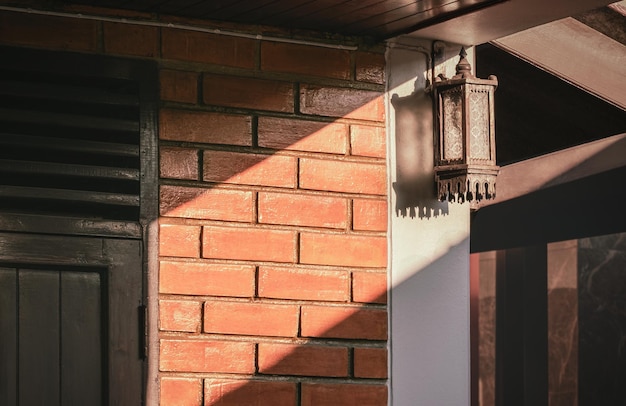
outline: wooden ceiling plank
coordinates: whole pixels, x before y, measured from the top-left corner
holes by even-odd
[[[362,20],[354,22],[346,26],[346,29],[358,32],[364,30],[373,29],[393,23],[404,26],[407,24],[397,22],[418,16],[430,11],[437,12],[451,8],[457,9],[462,0],[433,0],[428,2],[406,4],[397,8],[384,12]]]
[[[305,1],[301,1],[294,7],[290,7],[276,14],[262,20],[263,24],[271,24],[295,26],[299,24],[307,25],[309,28],[314,25],[316,26],[320,19],[315,17],[317,13],[330,7],[337,6],[338,2],[337,0],[307,0]],[[303,22],[303,19],[308,20]]]

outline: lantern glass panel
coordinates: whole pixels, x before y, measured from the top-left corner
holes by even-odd
[[[456,88],[442,92],[443,125],[442,132],[443,136],[441,141],[443,145],[442,151],[443,153],[442,160],[449,161],[462,160],[464,151],[463,144],[463,99],[461,89]]]
[[[489,97],[489,89],[484,86],[473,86],[470,90],[469,99],[470,121],[470,158],[478,160],[491,160],[490,152],[491,148],[490,137]]]

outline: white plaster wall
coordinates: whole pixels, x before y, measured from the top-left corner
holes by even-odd
[[[390,404],[397,406],[461,406],[470,404],[469,265],[469,206],[437,201],[434,191],[432,102],[430,95],[424,92],[428,75],[428,57],[422,51],[430,52],[431,41],[402,37],[390,42],[387,54],[387,111],[390,187],[390,384]],[[454,73],[454,67],[460,47],[449,47],[443,58],[446,62],[435,67],[438,74],[443,70],[451,77]]]

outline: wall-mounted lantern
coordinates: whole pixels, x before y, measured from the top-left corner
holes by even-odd
[[[479,200],[495,198],[496,181],[499,168],[496,164],[494,108],[494,93],[498,83],[496,76],[489,76],[489,79],[477,79],[471,72],[471,66],[466,59],[467,55],[463,47],[460,53],[460,59],[456,67],[456,75],[449,79],[440,74],[433,83],[437,121],[435,140],[435,170],[438,197],[442,200],[462,202],[469,201],[471,209],[477,209]]]

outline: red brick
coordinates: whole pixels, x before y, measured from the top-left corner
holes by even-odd
[[[366,82],[380,84],[384,84],[385,80],[384,72],[385,70],[385,58],[383,54],[364,52],[357,52],[355,57],[356,73],[356,80]]]
[[[266,117],[259,117],[258,124],[258,145],[261,147],[285,150],[292,150],[338,154],[347,154],[348,125],[339,123],[325,123],[309,121]]]
[[[302,395],[301,406],[387,406],[388,402],[388,390],[386,385],[368,385],[346,384],[324,384],[302,383]]]
[[[309,376],[338,377],[344,377],[348,375],[348,349],[343,347],[333,347],[312,345],[279,344],[269,343],[260,343],[258,348],[259,368],[259,372],[265,374]]]
[[[254,193],[249,191],[230,190],[211,188],[199,188],[172,186],[165,185],[160,187],[160,212],[162,216],[230,221],[251,222],[254,218]]]
[[[376,273],[354,272],[352,278],[352,289],[353,301],[358,302],[362,302],[379,303],[383,304],[387,302],[387,277],[386,273]]]
[[[168,109],[161,109],[159,114],[160,124],[159,133],[161,139],[175,141],[246,146],[250,146],[252,142],[251,129],[251,117],[247,116],[195,111],[191,111]]]
[[[299,307],[292,305],[279,305],[260,303],[222,302],[206,302],[204,306],[204,332],[209,333],[268,336],[296,337],[298,328]]]
[[[29,14],[22,13],[0,12],[0,43],[72,50],[89,51],[96,51],[97,37],[96,21]]]
[[[311,306],[303,306],[301,318],[301,335],[304,337],[317,337],[350,339],[383,340],[387,340],[387,314],[386,310],[349,307]]]
[[[296,184],[296,158],[287,156],[241,153],[222,151],[204,151],[203,181],[219,182],[260,186],[270,186],[290,188],[294,188]]]
[[[195,72],[189,72],[164,69],[160,71],[160,91],[161,99],[164,100],[186,103],[197,103],[198,99],[198,74]]]
[[[300,239],[300,262],[304,264],[329,265],[361,267],[385,267],[387,264],[387,242],[385,237],[354,235],[326,234],[302,233]]]
[[[354,376],[360,378],[366,378],[383,379],[387,378],[388,373],[387,364],[387,349],[383,348],[354,348]]]
[[[269,267],[259,266],[258,289],[258,293],[260,297],[301,300],[340,301],[347,301],[349,298],[348,285],[348,274],[343,271],[331,271]]]
[[[198,178],[198,150],[194,149],[167,147],[160,147],[160,158],[159,162],[160,168],[160,178],[166,178],[197,180]]]
[[[384,165],[356,162],[348,162],[332,160],[324,160],[305,158],[300,159],[299,178],[299,184],[300,188],[318,190],[352,193],[372,194],[385,195],[387,186],[386,183],[386,169]]]
[[[241,406],[245,405],[264,406],[296,406],[296,400],[297,392],[296,383],[290,382],[262,381],[258,380],[243,380],[205,379],[205,406]]]
[[[160,406],[202,406],[202,379],[170,377],[162,377],[160,384]]]
[[[350,125],[351,154],[353,155],[373,157],[381,158],[385,158],[386,154],[386,145],[385,132],[384,128],[380,127],[357,125]]]
[[[196,226],[160,224],[159,245],[159,255],[163,256],[184,257],[200,257],[200,227]]]
[[[254,361],[255,355],[254,343],[226,341],[188,340],[176,340],[162,339],[160,345],[160,370],[178,372],[207,372],[230,373],[253,373],[255,369]]]
[[[295,262],[296,233],[291,231],[262,229],[240,228],[210,227],[205,227],[203,234],[203,257],[208,258],[284,262]]]
[[[350,52],[343,50],[308,46],[304,45],[270,42],[261,42],[261,70],[268,71],[335,78],[345,80],[350,79]]]
[[[162,57],[165,59],[174,59],[252,69],[254,68],[256,56],[255,41],[250,39],[216,35],[208,33],[195,32],[175,29],[162,29]]]
[[[166,294],[197,295],[222,296],[245,297],[253,297],[255,290],[255,270],[253,266],[198,263],[167,261],[161,261],[159,273],[160,284],[159,291]]]
[[[260,192],[258,197],[259,201],[259,222],[262,223],[334,228],[345,228],[347,225],[347,199],[324,196],[294,194],[268,193]]]
[[[294,100],[293,83],[277,81],[251,78],[205,74],[203,82],[203,101],[207,104],[212,105],[284,112],[293,112],[294,108]]]
[[[141,56],[148,57],[157,57],[159,52],[158,39],[158,27],[153,27],[130,24],[104,22],[103,27],[104,49],[106,53]]]
[[[359,199],[355,199],[353,202],[353,229],[357,230],[380,231],[387,231],[387,226],[388,214],[386,201],[379,200]]]
[[[199,302],[183,300],[159,300],[159,325],[161,330],[170,331],[195,332],[199,331],[201,315],[201,306]]]
[[[313,85],[302,85],[300,89],[300,113],[322,116],[341,117],[373,121],[383,122],[385,117],[383,98],[381,92],[348,88],[328,87],[324,87]]]

